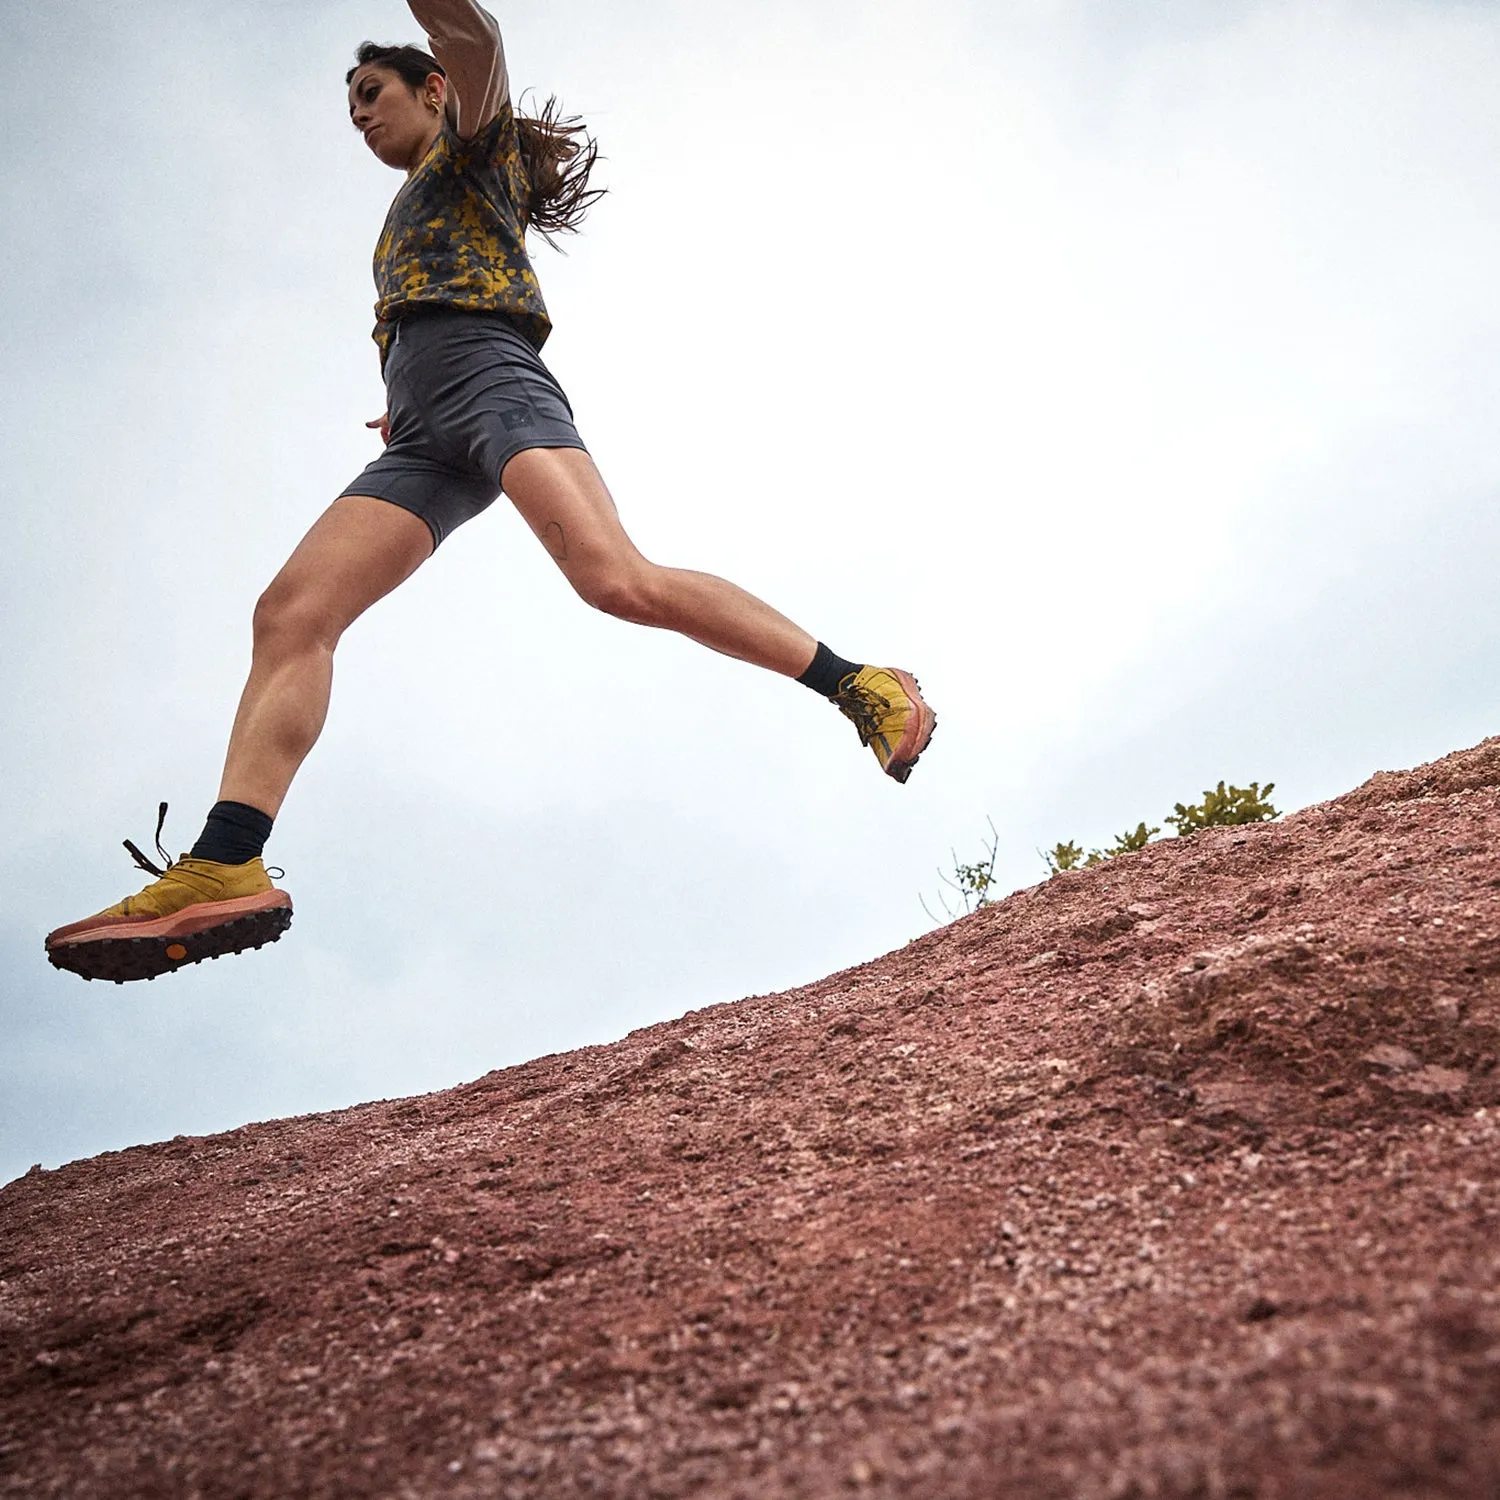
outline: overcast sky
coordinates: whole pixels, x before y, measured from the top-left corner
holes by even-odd
[[[0,1177],[135,1142],[439,1087],[705,1005],[806,982],[919,935],[951,846],[972,859],[993,816],[1006,889],[1041,878],[1040,845],[1101,842],[1221,779],[1273,781],[1286,809],[1474,742],[1498,727],[1496,629],[1500,11],[1488,4],[1290,0],[902,0],[518,2],[499,13],[515,84],[558,94],[597,129],[610,192],[566,257],[536,252],[556,331],[546,351],[637,542],[658,560],[727,573],[846,654],[916,670],[941,717],[933,747],[905,788],[885,780],[838,714],[795,685],[586,610],[501,501],[345,639],[329,727],[288,800],[269,850],[296,902],[296,923],[277,946],[138,986],[87,985],[44,964],[42,935],[139,887],[120,839],[148,843],[157,801],[170,800],[169,846],[186,848],[213,798],[257,594],[306,527],[376,450],[363,422],[381,410],[368,257],[397,178],[350,131],[341,80],[358,41],[420,39],[400,0],[2,5],[9,77],[0,100],[5,547],[0,552],[4,903],[0,924]]]

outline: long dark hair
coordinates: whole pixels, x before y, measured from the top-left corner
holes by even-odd
[[[554,245],[556,234],[577,232],[589,208],[607,190],[589,187],[589,177],[598,156],[598,145],[578,116],[564,116],[555,96],[549,96],[534,115],[515,114],[521,158],[528,182],[527,200],[522,204],[526,227]],[[360,67],[374,65],[394,71],[410,88],[419,89],[433,72],[446,77],[446,72],[433,56],[414,46],[386,46],[366,41],[356,51],[356,65],[346,74],[346,86]]]

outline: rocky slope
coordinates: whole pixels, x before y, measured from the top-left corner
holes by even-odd
[[[0,1191],[0,1495],[35,1497],[782,1497],[1131,1497],[1492,1496],[1500,1491],[1500,1322],[1496,1187],[1500,1118],[1500,739],[1409,774],[1381,774],[1352,794],[1270,825],[1205,833],[1038,885],[874,962],[800,990],[705,1010],[602,1047],[515,1067],[441,1094],[140,1148],[29,1175]]]

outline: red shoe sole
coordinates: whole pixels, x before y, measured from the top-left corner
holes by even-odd
[[[886,767],[886,774],[904,784],[923,751],[927,748],[935,729],[936,716],[922,697],[916,678],[899,669],[888,669],[897,680],[918,711],[908,723],[901,741],[894,751]]]
[[[292,901],[285,891],[275,890],[226,902],[200,903],[167,917],[140,922],[115,921],[79,932],[61,928],[47,940],[47,957],[54,967],[75,973],[87,980],[106,979],[118,983],[154,977],[204,960],[259,947],[277,940],[292,922]]]

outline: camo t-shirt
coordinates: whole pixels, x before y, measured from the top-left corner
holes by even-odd
[[[419,305],[505,313],[534,347],[541,348],[552,328],[524,242],[526,200],[529,188],[510,99],[499,104],[495,114],[470,140],[460,139],[448,118],[428,154],[394,199],[374,253],[374,273],[377,291],[375,338],[384,362],[399,316]]]
[[[375,252],[374,269],[377,292],[375,337],[383,364],[400,315],[419,305],[505,313],[538,349],[552,328],[524,245],[525,211],[529,185],[520,154],[503,45],[495,19],[474,0],[407,0],[449,82],[443,126],[429,153],[392,203]]]

